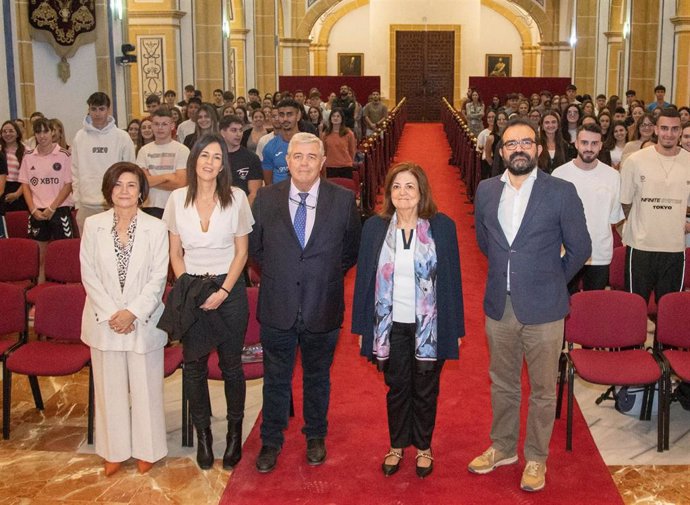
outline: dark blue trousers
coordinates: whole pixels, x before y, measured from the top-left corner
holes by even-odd
[[[300,316],[293,327],[287,330],[281,330],[262,325],[261,330],[261,341],[263,348],[264,360],[263,409],[262,415],[261,436],[263,445],[281,447],[284,440],[283,432],[288,424],[293,375],[297,349],[300,348],[303,372],[303,410],[304,424],[302,431],[307,439],[326,438],[328,425],[327,418],[330,395],[330,370],[340,328],[324,333],[312,333],[307,330]]]

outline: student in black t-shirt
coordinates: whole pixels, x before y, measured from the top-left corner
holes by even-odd
[[[233,115],[223,116],[219,124],[220,132],[225,141],[227,147],[230,163],[230,169],[232,173],[232,181],[233,185],[241,189],[247,194],[250,206],[252,205],[257,192],[263,183],[263,173],[260,159],[257,155],[241,145],[243,124],[241,119],[237,116]]]

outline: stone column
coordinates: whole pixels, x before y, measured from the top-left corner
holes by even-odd
[[[541,57],[542,76],[561,76],[561,59],[564,58],[569,59],[571,54],[571,48],[569,43],[564,41],[547,42],[543,41],[539,43],[541,50],[542,59]]]
[[[257,88],[261,90],[265,93],[277,88],[276,61],[276,42],[275,38],[276,28],[276,16],[274,0],[255,0],[255,50],[256,54],[255,58],[256,80]]]
[[[195,4],[194,30],[195,40],[194,54],[195,58],[195,86],[201,90],[205,101],[212,101],[212,89],[224,89],[223,58],[222,7],[221,0],[206,0]]]
[[[674,95],[672,98],[673,103],[680,104],[686,104],[690,103],[690,3],[685,1],[683,2],[678,2],[677,12],[677,16],[671,19],[675,29],[676,44],[675,71],[675,80]]]
[[[32,41],[30,36],[30,32],[28,8],[28,0],[19,0],[16,5],[16,13],[17,17],[15,21],[18,51],[16,63],[18,68],[19,90],[20,95],[19,100],[21,104],[21,112],[27,119],[36,109],[35,86],[33,63],[33,58]]]
[[[541,48],[537,45],[529,45],[527,46],[523,45],[521,47],[523,59],[523,70],[522,75],[525,77],[537,77],[537,68],[538,58],[541,53]]]
[[[577,43],[575,47],[575,58],[574,81],[578,87],[580,93],[588,93],[594,96],[594,92],[596,53],[597,21],[597,0],[578,0],[576,13]]]
[[[314,66],[312,74],[315,75],[319,75],[323,76],[327,75],[327,60],[329,43],[312,43],[309,48],[310,52],[314,55]]]
[[[632,2],[629,71],[629,88],[636,90],[637,95],[647,103],[654,100],[654,94],[653,90],[657,83],[657,62],[659,27],[659,0],[647,0],[643,2]]]
[[[624,47],[623,32],[622,13],[624,4],[624,0],[611,0],[609,18],[608,31],[604,32],[607,43],[607,87],[606,94],[609,96],[616,94],[620,95],[625,91],[622,87],[621,71],[624,65],[622,56]]]

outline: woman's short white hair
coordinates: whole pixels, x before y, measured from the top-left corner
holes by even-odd
[[[293,144],[304,144],[317,143],[319,147],[319,152],[321,157],[323,157],[325,153],[323,143],[319,137],[310,133],[304,132],[299,132],[294,135],[290,141],[288,148],[287,155],[290,156],[293,150]]]

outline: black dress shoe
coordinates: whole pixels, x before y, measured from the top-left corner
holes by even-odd
[[[278,455],[280,454],[281,450],[280,448],[271,446],[267,446],[263,445],[261,449],[256,461],[256,466],[257,470],[261,473],[266,473],[271,472],[274,468],[277,462]]]
[[[204,428],[206,429],[197,430],[198,443],[197,454],[197,463],[201,469],[209,469],[213,466],[214,458],[212,447],[213,446],[211,427]]]
[[[306,453],[307,461],[309,465],[314,466],[321,465],[325,461],[326,457],[326,453],[325,440],[322,438],[316,438],[307,440],[307,449]]]
[[[429,452],[418,452],[416,456],[417,461],[422,458],[430,461],[430,465],[428,467],[424,467],[417,465],[416,468],[416,473],[418,477],[423,478],[427,477],[432,473],[433,469],[433,463],[434,459],[431,454],[430,449]]]
[[[404,452],[403,450],[398,451],[391,449],[384,457],[384,461],[382,464],[382,470],[385,476],[390,476],[394,474],[399,470],[401,462],[403,458]],[[386,464],[385,462],[387,458],[393,456],[399,458],[395,464]]]

